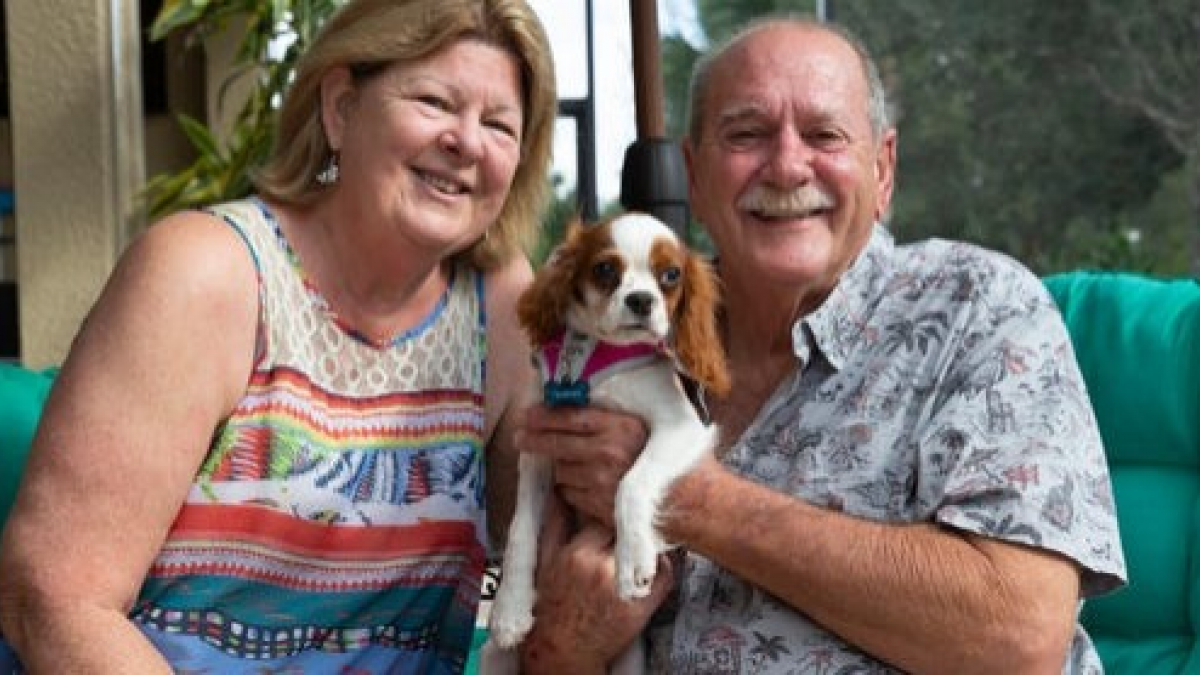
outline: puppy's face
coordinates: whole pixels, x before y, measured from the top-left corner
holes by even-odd
[[[668,339],[671,321],[683,293],[683,278],[688,255],[670,229],[658,220],[642,214],[625,214],[607,223],[579,228],[570,242],[575,248],[574,288],[567,307],[566,322],[577,329],[612,343],[627,344],[638,342],[659,343]]]
[[[559,245],[518,301],[517,314],[533,345],[546,345],[567,325],[607,342],[619,344],[647,343],[668,347],[683,370],[714,394],[723,395],[730,387],[727,365],[716,322],[716,310],[719,304],[719,284],[711,267],[700,255],[685,248],[666,224],[646,214],[630,213],[598,225],[571,224],[565,241]]]

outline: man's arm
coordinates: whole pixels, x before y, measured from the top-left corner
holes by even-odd
[[[663,525],[668,538],[712,559],[734,573],[772,593],[846,641],[906,671],[925,673],[1060,673],[1074,629],[1079,592],[1079,575],[1074,563],[1053,554],[954,531],[934,524],[885,524],[861,519],[817,507],[735,476],[711,458],[674,484]]]
[[[1075,563],[1053,554],[964,533],[930,523],[892,524],[869,521],[825,509],[733,475],[711,456],[675,483],[666,502],[662,525],[667,539],[703,555],[771,593],[860,649],[912,673],[1060,672],[1073,635],[1079,596],[1079,574]],[[573,475],[594,477],[588,500],[566,500],[582,512],[611,510],[611,495],[622,472],[619,447],[628,445],[626,462],[636,455],[636,441],[616,433],[622,413],[580,409],[566,414],[532,411],[524,431],[522,446],[555,458],[556,467],[570,466]],[[579,558],[562,558],[561,586],[551,586],[547,577],[539,582],[541,597],[560,592],[562,604],[540,603],[533,644],[541,644],[548,654],[613,624],[602,608],[615,601],[610,581],[591,576],[602,564],[612,565],[594,545],[578,552]],[[581,617],[590,607],[597,612],[587,621],[563,620],[572,612]]]

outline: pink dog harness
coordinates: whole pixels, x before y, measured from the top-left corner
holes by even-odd
[[[574,405],[583,406],[588,404],[590,383],[597,383],[618,373],[634,369],[647,364],[658,358],[669,358],[666,348],[642,343],[620,345],[598,341],[588,335],[572,330],[565,330],[534,351],[533,360],[542,378],[544,401],[548,406]]]
[[[565,329],[533,352],[533,363],[543,380],[543,401],[548,407],[589,405],[590,386],[622,372],[635,369],[659,359],[668,359],[679,377],[684,391],[704,423],[709,424],[709,416],[703,390],[682,368],[664,342],[654,345],[640,343],[621,345],[598,341],[590,336],[571,329]]]

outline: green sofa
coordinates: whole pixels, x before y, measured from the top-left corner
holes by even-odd
[[[1098,418],[1110,465],[1131,586],[1117,593],[1084,602],[1082,620],[1096,642],[1108,674],[1141,675],[1200,673],[1200,654],[1195,639],[1200,620],[1200,285],[1191,280],[1159,280],[1131,274],[1080,271],[1046,278],[1045,283],[1064,314]],[[35,372],[0,363],[0,525],[7,514],[33,431],[55,371]]]
[[[1084,603],[1083,622],[1097,643],[1108,673],[1138,675],[1200,673],[1200,651],[1195,644],[1200,617],[1200,286],[1194,280],[1157,280],[1130,274],[1077,272],[1046,278],[1046,284],[1066,319],[1103,436],[1112,477],[1131,584],[1125,590]]]
[[[33,434],[57,369],[34,371],[10,363],[0,362],[0,527],[4,523],[11,508]]]

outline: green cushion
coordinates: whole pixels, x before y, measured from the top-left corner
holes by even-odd
[[[1110,459],[1163,462],[1194,468],[1200,467],[1200,425],[1196,420],[1200,405],[1200,336],[1200,285],[1191,280],[1160,280],[1128,274],[1091,272],[1077,272],[1049,277],[1044,281],[1063,311],[1094,406]]]
[[[1193,662],[1193,639],[1181,637],[1161,637],[1132,640],[1117,639],[1103,636],[1093,636],[1098,650],[1103,658],[1106,675],[1136,675],[1169,674],[1174,675],[1199,672],[1188,664]]]
[[[0,362],[0,467],[4,467],[0,474],[0,526],[5,521],[12,504],[32,438],[57,370],[33,371],[14,364]]]
[[[477,626],[474,631],[472,644],[469,655],[468,661],[464,670],[464,675],[475,675],[480,673],[479,654],[483,644],[487,639],[488,635],[488,631],[486,627]]]
[[[1200,286],[1195,281],[1155,279],[1127,273],[1077,272],[1045,278],[1045,283],[1063,312],[1097,417],[1111,471],[1130,583],[1124,591],[1086,601],[1081,619],[1095,641],[1109,675],[1200,672],[1200,654],[1196,649],[1196,627],[1200,622]]]
[[[1091,634],[1133,639],[1165,635],[1180,636],[1191,634],[1192,598],[1185,593],[1185,583],[1193,567],[1191,555],[1197,544],[1197,520],[1194,511],[1200,491],[1200,479],[1161,467],[1118,465],[1112,468],[1123,546],[1127,556],[1127,569],[1131,585],[1125,590],[1086,602],[1084,608],[1084,622]]]

